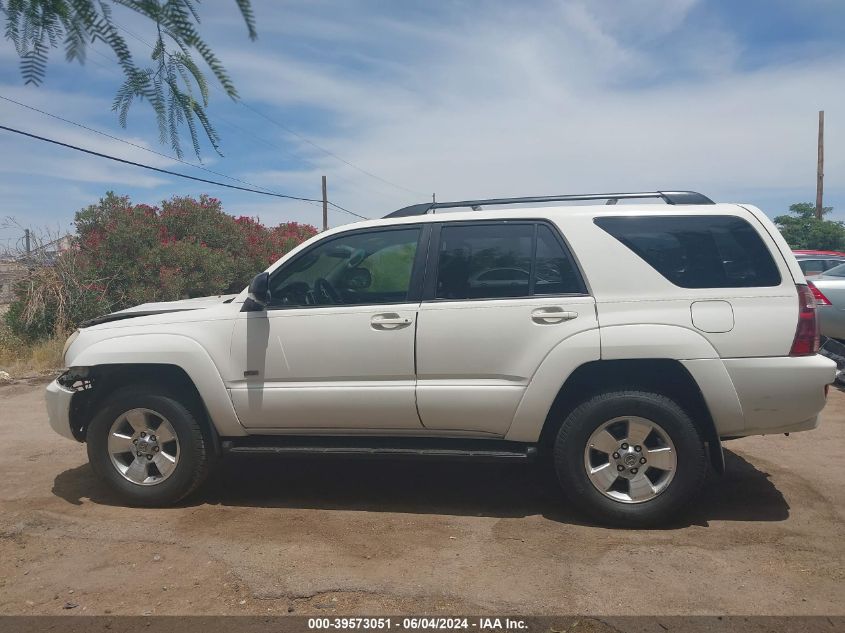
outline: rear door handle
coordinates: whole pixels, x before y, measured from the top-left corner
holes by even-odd
[[[531,319],[535,322],[541,324],[557,324],[577,318],[578,312],[566,311],[562,308],[554,306],[548,307],[537,308],[531,312]]]
[[[374,329],[385,330],[389,330],[400,329],[406,327],[412,323],[412,319],[408,317],[403,317],[396,313],[384,313],[375,315],[371,319],[371,324]]]

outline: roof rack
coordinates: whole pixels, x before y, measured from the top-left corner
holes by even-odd
[[[690,191],[658,191],[654,192],[612,193],[526,197],[503,198],[449,202],[432,202],[406,206],[383,217],[387,218],[425,215],[438,209],[467,207],[477,211],[484,206],[496,205],[523,204],[570,201],[606,200],[609,205],[615,204],[621,199],[637,199],[660,198],[668,205],[690,205],[715,204],[711,199],[699,193]]]

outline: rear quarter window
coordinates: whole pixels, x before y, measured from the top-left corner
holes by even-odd
[[[685,288],[729,288],[778,286],[782,279],[771,254],[755,229],[744,219],[733,216],[627,216],[594,218],[595,224],[625,245],[673,284]]]

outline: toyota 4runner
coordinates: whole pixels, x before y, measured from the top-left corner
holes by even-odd
[[[548,457],[569,500],[603,522],[632,526],[652,525],[676,516],[700,488],[708,465],[723,471],[722,439],[814,429],[836,366],[819,354],[815,302],[793,254],[770,220],[753,205],[719,204],[691,191],[484,200],[414,205],[379,219],[323,231],[259,274],[239,295],[149,304],[94,319],[72,334],[65,347],[66,372],[46,389],[50,424],[61,435],[86,443],[91,467],[132,505],[174,504],[199,486],[218,456],[228,453],[523,460]]]

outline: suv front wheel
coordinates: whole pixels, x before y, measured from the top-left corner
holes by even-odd
[[[87,433],[87,445],[89,461],[94,471],[132,505],[157,506],[176,503],[197,488],[205,478],[209,469],[209,453],[205,438],[194,414],[190,409],[164,390],[155,385],[140,385],[120,388],[104,401],[89,426]]]
[[[635,391],[620,391],[596,396],[576,407],[565,419],[558,432],[554,447],[555,470],[564,492],[571,501],[602,522],[625,527],[644,527],[664,522],[678,515],[700,489],[706,473],[705,447],[699,432],[686,412],[672,400],[660,394]]]

